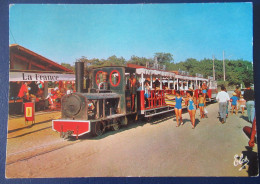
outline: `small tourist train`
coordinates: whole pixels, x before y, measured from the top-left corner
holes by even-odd
[[[62,97],[61,102],[61,119],[53,120],[52,125],[53,130],[59,132],[61,136],[66,138],[71,136],[77,138],[82,135],[90,133],[96,136],[102,135],[106,129],[118,130],[120,127],[128,124],[129,120],[141,118],[148,121],[151,117],[169,112],[174,111],[175,102],[174,98],[177,90],[179,90],[181,95],[185,97],[188,90],[192,90],[195,97],[202,92],[203,84],[207,89],[207,93],[206,97],[207,101],[215,100],[217,92],[217,84],[212,77],[205,78],[201,75],[191,76],[186,72],[182,71],[174,71],[176,72],[166,71],[158,68],[151,68],[130,64],[126,66],[108,66],[93,68],[84,76],[85,67],[83,62],[76,62],[76,92]],[[184,104],[182,108],[187,108]]]

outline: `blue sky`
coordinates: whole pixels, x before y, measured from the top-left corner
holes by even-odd
[[[105,58],[114,55],[128,59],[133,55],[143,57],[152,58],[156,52],[168,52],[173,54],[174,62],[183,61],[188,58],[195,58],[199,60],[205,58],[212,58],[212,54],[218,59],[222,59],[222,53],[224,49],[226,59],[241,59],[252,61],[253,32],[252,3],[199,3],[195,4],[139,4],[117,5],[68,5],[15,4],[10,7],[9,34],[9,40],[10,44],[16,43],[54,61],[59,63],[64,62],[72,64],[78,58],[82,56],[89,58]]]

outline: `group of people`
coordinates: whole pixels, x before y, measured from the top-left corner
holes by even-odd
[[[65,81],[58,81],[54,82],[55,86],[58,86],[51,89],[48,94],[47,97],[44,97],[44,81],[29,81],[25,82],[17,82],[16,92],[17,93],[12,95],[15,96],[15,99],[22,99],[24,103],[25,102],[36,102],[43,101],[47,100],[49,104],[49,108],[51,109],[53,108],[53,104],[57,102],[60,102],[60,100],[63,95],[75,92],[74,83],[75,82],[71,82],[70,87],[69,87]]]
[[[247,109],[248,121],[253,122],[255,115],[254,91],[251,89],[250,84],[246,84],[246,88],[243,95],[242,96],[238,86],[232,95],[232,97],[230,98],[225,87],[221,85],[221,91],[217,94],[216,99],[219,103],[219,110],[220,120],[223,125],[226,121],[227,116],[228,118],[228,109],[229,103],[230,101],[231,109],[231,114],[232,116],[235,110],[236,115],[241,107],[241,113],[244,114],[245,106]],[[192,126],[193,130],[195,127],[195,120],[196,108],[200,110],[200,117],[203,118],[207,117],[205,106],[206,106],[206,97],[207,91],[206,89],[202,89],[202,93],[199,93],[197,98],[193,96],[193,90],[187,91],[186,97],[182,97],[180,94],[180,91],[176,91],[175,103],[175,112],[177,125],[175,126],[178,127],[183,124],[182,117],[182,102],[184,101],[189,113]]]
[[[235,110],[236,115],[237,113],[238,115],[238,111],[241,107],[241,111],[243,115],[244,113],[245,106],[247,109],[248,121],[252,123],[255,115],[255,110],[254,95],[254,91],[251,89],[250,84],[246,84],[246,88],[243,95],[241,95],[241,90],[240,92],[239,87],[236,87],[236,89],[232,95],[232,97],[230,98],[225,87],[223,85],[221,88],[221,92],[218,93],[216,99],[219,103],[219,110],[220,120],[222,124],[226,122],[226,118],[228,117],[228,110],[229,102],[231,102],[231,114],[232,116]]]
[[[203,93],[200,93],[197,98],[193,96],[193,92],[194,91],[190,90],[186,92],[186,97],[181,97],[180,92],[181,91],[176,91],[175,104],[174,111],[175,109],[176,120],[177,124],[176,127],[178,127],[181,125],[183,125],[182,116],[182,102],[184,101],[186,106],[189,113],[192,126],[192,129],[196,128],[195,127],[195,121],[196,109],[200,109],[200,116],[201,118],[205,118],[206,115],[204,111],[204,107],[206,106],[206,95],[203,95]]]
[[[244,116],[244,109],[246,106],[247,110],[248,121],[252,123],[252,127],[250,127],[246,126],[242,129],[249,138],[249,140],[248,145],[253,148],[256,140],[255,134],[256,136],[256,124],[255,109],[255,105],[254,92],[251,88],[250,83],[248,83],[244,85],[246,88],[243,95],[241,95],[241,91],[240,91],[238,86],[232,95],[234,95],[229,99],[229,96],[226,91],[225,86],[221,87],[221,92],[219,92],[217,96],[217,100],[219,101],[219,111],[222,124],[226,122],[226,117],[228,117],[228,104],[230,100],[231,104],[231,114],[233,114],[234,109],[237,115],[239,109],[242,108],[241,112]]]

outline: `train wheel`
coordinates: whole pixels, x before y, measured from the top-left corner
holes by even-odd
[[[123,126],[127,126],[129,122],[129,117],[124,116],[124,118],[123,116],[120,120],[120,125]]]
[[[105,130],[105,123],[103,122],[96,122],[94,126],[94,130],[93,133],[95,136],[99,136],[103,134]]]
[[[113,125],[111,126],[113,127],[111,127],[113,131],[116,131],[120,129],[120,125],[117,123]]]
[[[120,129],[120,123],[119,119],[115,119],[114,118],[113,123],[112,127],[111,127],[113,131],[116,131]]]
[[[153,117],[145,117],[145,120],[148,122],[150,122],[152,118]]]

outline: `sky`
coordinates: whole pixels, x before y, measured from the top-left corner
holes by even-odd
[[[81,57],[105,59],[113,55],[130,59],[133,55],[141,57],[153,58],[156,52],[172,53],[175,63],[191,58],[199,60],[206,58],[210,58],[214,55],[216,59],[222,59],[224,50],[226,59],[241,59],[253,62],[253,28],[252,7],[252,3],[198,3],[194,4],[184,3],[182,4],[109,4],[83,4],[79,5],[73,4],[15,4],[9,7],[9,44],[18,44],[58,63],[69,63],[71,64]]]

